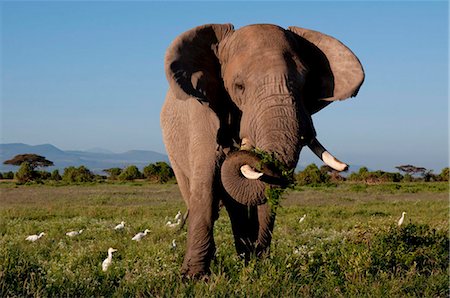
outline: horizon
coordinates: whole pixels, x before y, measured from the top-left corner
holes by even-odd
[[[105,148],[99,147],[75,150],[69,149],[64,149],[57,146],[49,143],[45,144],[37,144],[35,145],[23,143],[0,143],[0,146],[5,145],[22,145],[35,147],[38,146],[50,146],[62,151],[66,153],[78,152],[100,154],[110,154],[117,155],[129,153],[134,152],[148,152],[160,154],[164,155],[168,157],[165,152],[158,152],[153,150],[141,149],[131,149],[124,151],[117,152],[109,150]],[[402,173],[395,167],[405,165],[400,163],[395,165],[388,169],[386,168],[371,168],[364,164],[349,164],[349,170],[340,173],[345,176],[353,172],[358,172],[361,167],[367,167],[371,171],[377,171],[379,170],[387,172],[397,172]],[[311,153],[306,160],[306,158],[301,161],[299,161],[295,169],[300,170],[311,164],[315,164],[319,167],[324,163]],[[449,167],[448,165],[438,168],[426,168],[426,170],[432,170],[435,174],[439,174],[445,167]],[[412,165],[420,168],[420,165],[414,164]],[[52,167],[64,168],[56,165]],[[6,166],[9,168],[17,166]],[[22,152],[18,154],[25,154],[25,152]],[[3,162],[0,167],[4,167]],[[35,153],[33,152],[26,152],[29,153]],[[8,157],[13,158],[14,156]],[[0,153],[1,156],[1,150]]]
[[[374,170],[389,170],[401,164],[411,164],[439,171],[449,165],[448,135],[448,2],[239,2],[239,6],[225,2],[11,2],[0,2],[1,20],[1,143],[50,144],[62,150],[85,150],[98,147],[115,153],[133,150],[144,150],[167,154],[162,141],[159,116],[167,88],[163,65],[165,49],[176,36],[198,25],[209,23],[233,23],[236,28],[255,23],[272,23],[286,28],[291,25],[313,29],[338,38],[352,50],[362,62],[366,75],[366,79],[357,97],[334,103],[312,117],[317,133],[324,145],[338,158],[346,163],[366,166]],[[319,166],[323,163],[305,148],[300,155],[300,165],[311,160]],[[191,14],[185,15],[187,6]]]

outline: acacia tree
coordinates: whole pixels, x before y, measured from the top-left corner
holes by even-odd
[[[35,154],[21,154],[14,156],[12,159],[4,161],[4,164],[8,164],[18,166],[22,165],[22,163],[27,162],[32,169],[34,170],[38,167],[44,167],[53,166],[54,164],[52,161],[48,160],[43,156],[42,156]]]
[[[419,175],[424,175],[426,171],[426,169],[422,167],[418,167],[411,165],[401,165],[394,168],[398,169],[400,171],[407,173],[406,174],[412,175],[421,174]]]
[[[22,183],[35,180],[36,179],[40,179],[39,177],[41,176],[35,169],[39,167],[45,167],[52,166],[55,164],[51,161],[42,156],[35,154],[20,154],[13,157],[12,159],[4,161],[3,163],[17,166],[21,166],[15,176],[18,181]]]

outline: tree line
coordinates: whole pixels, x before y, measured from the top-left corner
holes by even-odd
[[[160,183],[175,182],[174,172],[168,163],[164,162],[151,163],[143,168],[142,173],[135,164],[122,168],[117,167],[102,170],[108,175],[101,175],[95,174],[84,166],[74,167],[72,166],[65,168],[62,174],[57,170],[53,170],[51,173],[43,170],[38,170],[38,168],[53,166],[53,163],[42,156],[34,154],[23,154],[17,155],[13,158],[4,162],[4,164],[19,166],[18,172],[10,172],[0,173],[0,179],[16,179],[19,183],[53,181],[62,181],[68,183],[78,183],[110,180],[115,181],[131,181],[139,179],[145,179],[155,183]],[[340,173],[325,165],[320,167],[314,164],[310,164],[304,170],[297,172],[294,176],[296,185],[320,185],[345,181],[360,182],[370,184],[374,184],[388,182],[408,182],[421,181],[425,182],[440,181],[449,181],[449,167],[443,168],[440,174],[434,174],[432,170],[428,170],[422,167],[418,167],[411,165],[401,165],[396,167],[400,172],[371,171],[366,167],[362,167],[356,172],[352,172],[348,176],[344,176]]]
[[[62,181],[68,183],[77,183],[101,181],[107,180],[128,181],[132,181],[138,179],[145,179],[157,183],[166,183],[175,179],[173,169],[165,162],[161,162],[151,163],[143,168],[142,173],[136,165],[131,165],[124,168],[111,168],[102,170],[108,175],[101,175],[95,174],[83,165],[78,167],[70,166],[65,168],[62,175],[57,168],[50,173],[39,168],[48,167],[54,164],[42,156],[34,154],[22,154],[17,155],[13,158],[4,162],[4,164],[19,166],[17,172],[11,172],[0,173],[0,179],[16,179],[19,183],[53,181]]]

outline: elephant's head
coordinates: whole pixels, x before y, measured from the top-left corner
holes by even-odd
[[[309,146],[325,163],[338,170],[344,170],[346,165],[338,161],[321,146],[317,139],[311,116],[335,100],[342,100],[356,95],[364,79],[364,72],[358,58],[344,45],[332,37],[318,32],[291,26],[288,30],[272,25],[249,25],[236,30],[229,24],[213,24],[197,27],[179,36],[172,44],[167,53],[165,62],[166,72],[171,89],[177,99],[184,100],[193,97],[206,104],[216,113],[220,121],[222,136],[218,136],[218,142],[231,143],[231,138],[237,138],[242,150],[228,155],[223,164],[221,171],[222,182],[227,192],[236,200],[247,205],[262,204],[265,200],[264,190],[268,181],[277,181],[270,178],[280,176],[276,169],[258,168],[259,157],[251,152],[250,148],[257,148],[263,152],[274,153],[282,164],[289,168],[296,166],[302,147]]]

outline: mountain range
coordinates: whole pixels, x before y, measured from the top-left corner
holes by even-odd
[[[115,167],[123,168],[129,165],[135,165],[141,169],[151,163],[162,161],[168,162],[167,155],[152,151],[140,150],[132,150],[121,153],[114,153],[105,149],[99,148],[95,148],[85,151],[64,151],[51,144],[33,145],[29,145],[21,143],[11,143],[7,144],[0,144],[0,172],[17,171],[18,166],[4,165],[3,162],[12,158],[16,155],[21,154],[31,153],[40,155],[53,162],[54,166],[46,168],[46,171],[51,171],[57,168],[61,173],[66,167],[73,166],[77,167],[83,165],[95,173],[100,174],[105,174],[102,170]]]
[[[54,163],[54,166],[44,169],[47,171],[52,171],[57,168],[61,174],[65,168],[71,166],[80,167],[82,164],[96,174],[105,174],[102,170],[115,167],[124,168],[130,165],[135,165],[141,170],[150,163],[161,161],[168,162],[168,156],[164,154],[153,151],[141,150],[132,150],[121,153],[115,153],[103,148],[94,148],[83,151],[78,151],[70,150],[64,151],[51,144],[33,145],[29,145],[21,143],[11,143],[7,144],[0,144],[0,172],[18,171],[18,166],[4,165],[3,162],[10,159],[19,154],[33,153],[43,156]],[[316,159],[312,156],[306,158],[296,166],[296,171],[303,170],[309,164],[314,162],[320,166],[321,162]],[[351,165],[350,170],[357,172],[361,166],[357,165]],[[345,176],[349,173],[341,173]]]

